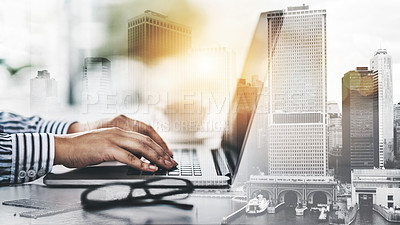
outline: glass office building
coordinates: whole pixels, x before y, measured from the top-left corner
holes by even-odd
[[[366,67],[357,67],[356,70],[347,72],[342,79],[342,87],[343,127],[343,138],[342,161],[342,175],[345,180],[350,181],[351,170],[356,169],[371,169],[380,165],[380,155],[378,149],[378,90],[378,79],[377,75]]]
[[[270,175],[325,176],[327,172],[327,95],[326,78],[327,74],[326,65],[326,10],[309,10],[308,6],[304,6],[290,7],[286,10],[279,10],[267,12],[268,58],[268,86],[270,114],[269,118],[268,171]]]

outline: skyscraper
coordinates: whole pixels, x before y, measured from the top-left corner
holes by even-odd
[[[286,10],[279,10],[267,12],[268,48],[268,87],[270,110],[269,122],[268,169],[270,175],[298,175],[303,176],[308,175],[325,176],[327,171],[327,117],[326,110],[327,104],[326,71],[326,10],[309,10],[308,5],[290,7]]]
[[[379,144],[378,131],[378,75],[366,67],[357,67],[356,70],[350,71],[345,74],[342,79],[342,96],[343,118],[343,135],[342,166],[343,170],[341,173],[346,181],[350,181],[351,170],[356,169],[366,169],[380,166],[380,156],[378,148]]]
[[[114,93],[112,85],[111,70],[111,63],[108,59],[99,57],[89,57],[84,60],[82,84],[82,109],[84,113],[106,113],[108,110],[107,103],[108,105],[109,98],[112,98]]]
[[[128,20],[128,40],[129,74],[132,79],[130,82],[134,85],[133,89],[139,92],[143,90],[143,86],[147,87],[150,73],[148,67],[156,64],[162,59],[169,57],[174,57],[186,54],[191,47],[191,28],[185,25],[170,21],[167,16],[146,9],[145,13]],[[177,67],[182,66],[178,61],[172,61],[170,62],[171,70],[178,70]]]
[[[378,108],[379,116],[379,167],[383,167],[386,160],[394,160],[393,145],[393,96],[392,73],[392,67],[391,56],[386,53],[388,52],[384,49],[378,49],[374,57],[370,61],[371,70],[377,75],[378,79],[378,100],[379,104]]]

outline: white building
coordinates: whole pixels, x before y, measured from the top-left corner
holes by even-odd
[[[374,57],[370,61],[371,70],[378,75],[378,93],[379,133],[379,166],[383,168],[385,161],[389,160],[393,160],[394,156],[393,149],[393,94],[392,69],[392,65],[391,56],[386,53],[388,52],[384,49],[378,49]]]
[[[372,207],[373,204],[380,205],[384,207],[391,208],[396,206],[400,206],[400,170],[396,169],[354,169],[351,174],[352,192],[352,203],[360,205],[361,207],[366,206]]]
[[[268,48],[268,88],[270,109],[269,124],[269,142],[268,146],[269,158],[268,168],[271,175],[322,176],[327,175],[327,115],[326,110],[327,106],[326,69],[326,10],[309,10],[308,6],[303,5],[298,7],[288,7],[288,10],[279,10],[267,12]]]
[[[113,88],[112,84],[111,71],[111,63],[108,59],[104,58],[96,57],[89,57],[85,59],[83,70],[82,95],[82,113],[107,113],[109,109],[108,104],[115,97]]]
[[[46,70],[42,70],[44,71],[39,71],[36,77],[30,80],[30,105],[31,113],[42,113],[51,111],[56,108],[57,100],[57,83],[55,79],[50,77],[50,73]]]

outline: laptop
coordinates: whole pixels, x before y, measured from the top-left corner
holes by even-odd
[[[170,146],[174,153],[174,159],[180,164],[172,170],[161,169],[153,173],[140,171],[123,164],[108,163],[90,167],[82,168],[59,174],[49,173],[44,179],[44,183],[49,186],[77,186],[98,185],[115,182],[130,182],[139,181],[154,177],[176,177],[188,179],[197,187],[229,187],[235,179],[243,153],[252,122],[257,108],[258,102],[266,75],[267,68],[266,55],[267,51],[266,32],[266,15],[261,13],[244,65],[242,75],[237,84],[235,94],[232,99],[224,131],[220,139],[218,147],[212,148],[206,145],[186,145]]]

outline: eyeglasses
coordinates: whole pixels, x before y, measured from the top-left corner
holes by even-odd
[[[181,200],[187,198],[194,190],[194,185],[188,180],[180,178],[164,178],[152,178],[147,180],[133,183],[124,183],[122,182],[102,185],[88,188],[81,195],[81,203],[83,208],[89,210],[93,209],[108,208],[122,206],[147,206],[161,204],[170,205],[181,209],[188,210],[193,208],[193,205],[174,202],[177,200]]]

